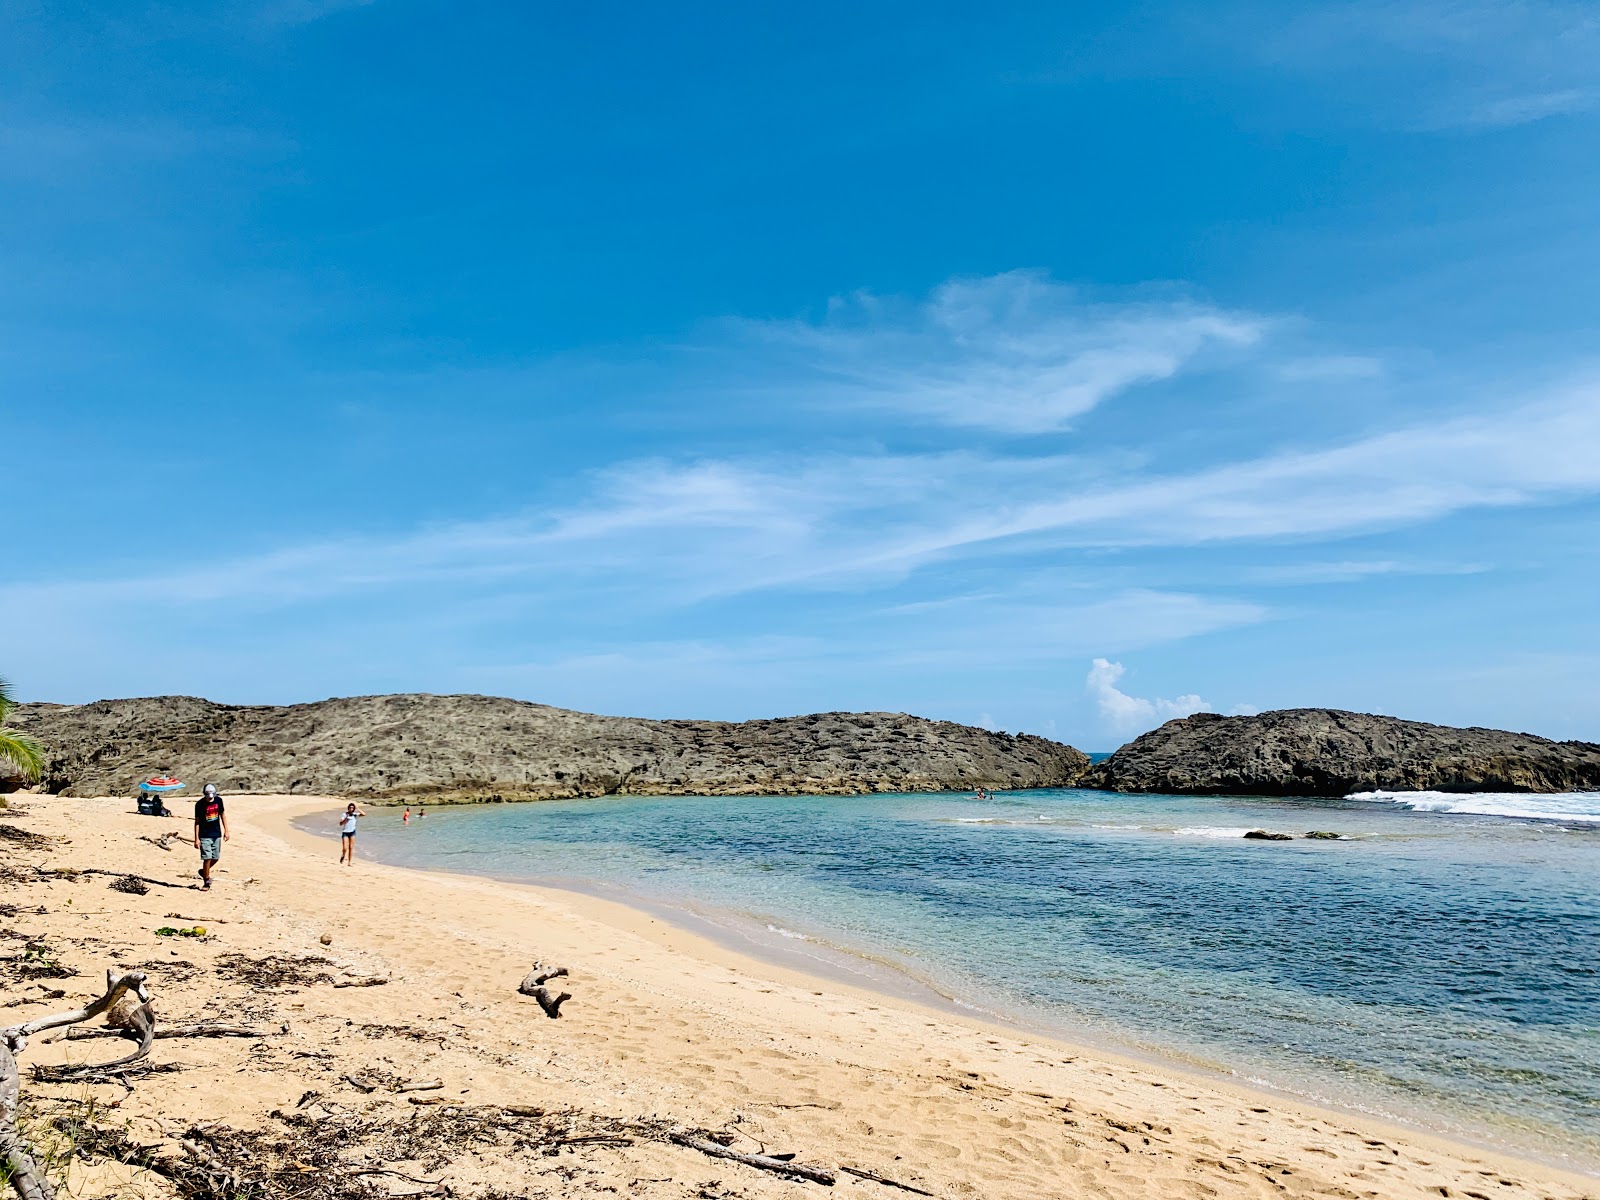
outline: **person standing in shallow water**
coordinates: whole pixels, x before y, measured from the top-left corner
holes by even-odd
[[[355,838],[358,818],[367,815],[351,802],[340,818],[339,823],[341,838],[341,856],[340,860],[342,865],[353,865]]]
[[[207,783],[195,804],[193,841],[202,858],[200,874],[203,881],[202,890],[211,890],[211,869],[219,859],[222,842],[228,840],[228,835],[224,804],[216,785]]]

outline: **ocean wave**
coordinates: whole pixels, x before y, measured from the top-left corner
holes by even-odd
[[[1243,839],[1245,834],[1260,826],[1219,827],[1215,826],[1187,826],[1171,829],[1172,833],[1179,836],[1225,839]]]
[[[1351,793],[1346,800],[1390,805],[1414,811],[1491,816],[1535,820],[1600,822],[1600,792],[1541,794],[1519,793],[1450,793],[1431,791],[1379,791]]]
[[[808,942],[812,940],[809,936],[768,923],[766,927],[769,932],[776,934],[784,938]]]

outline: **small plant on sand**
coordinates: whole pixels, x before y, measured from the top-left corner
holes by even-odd
[[[9,768],[14,772],[20,772],[25,781],[32,782],[38,780],[43,772],[44,764],[43,748],[38,741],[18,731],[6,728],[4,722],[16,705],[10,693],[10,686],[4,679],[0,679],[0,769]]]

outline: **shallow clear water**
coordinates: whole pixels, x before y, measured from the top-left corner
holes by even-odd
[[[1510,1144],[1594,1169],[1600,1151],[1600,797],[1503,797],[1521,816],[1500,815],[1485,798],[1386,795],[1339,801],[1131,796],[1067,790],[1012,793],[987,801],[952,796],[612,799],[434,810],[404,829],[395,810],[378,810],[362,824],[363,850],[384,861],[523,880],[584,885],[694,911],[783,937],[850,948],[908,971],[959,1002],[1041,1027],[1176,1055],[1313,1098]],[[1255,827],[1289,831],[1336,830],[1351,841],[1246,842],[1242,832]]]

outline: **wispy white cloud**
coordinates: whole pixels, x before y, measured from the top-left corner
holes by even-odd
[[[1475,563],[1449,564],[1384,560],[1347,560],[1292,563],[1251,568],[1244,577],[1253,582],[1290,586],[1357,582],[1379,576],[1469,575],[1481,573],[1487,569],[1484,565]]]
[[[1097,657],[1092,663],[1085,680],[1085,687],[1105,725],[1113,732],[1124,736],[1151,728],[1165,721],[1203,711],[1211,711],[1211,706],[1198,695],[1188,694],[1171,699],[1138,697],[1124,692],[1116,687],[1126,672],[1124,664]]]
[[[1399,124],[1427,129],[1511,127],[1555,117],[1600,112],[1600,21],[1593,4],[1561,0],[1347,0],[1305,9],[1275,8],[1266,12],[1269,30],[1256,44],[1258,53],[1279,65],[1310,73],[1358,72],[1363,91],[1399,117]],[[1386,80],[1387,86],[1375,89],[1373,80]]]
[[[1600,88],[1578,87],[1516,95],[1481,102],[1464,114],[1464,123],[1493,128],[1516,126],[1556,116],[1588,113],[1600,106]]]
[[[1464,510],[1546,503],[1600,492],[1600,387],[1585,382],[1549,400],[1484,415],[1386,432],[1321,450],[1286,451],[1198,471],[1163,474],[1129,471],[1108,478],[1067,456],[1007,457],[973,453],[792,457],[751,460],[643,461],[602,471],[569,507],[425,528],[402,536],[328,539],[158,577],[0,587],[3,596],[161,596],[163,603],[291,603],[371,589],[481,586],[539,579],[545,587],[637,597],[644,588],[662,603],[677,604],[761,589],[866,589],[895,581],[934,562],[1033,553],[1048,547],[1192,546],[1225,541],[1326,540],[1429,522]]]
[[[768,350],[784,351],[781,368],[802,375],[789,380],[817,400],[874,406],[953,426],[981,428],[1009,434],[1033,434],[1065,429],[1076,418],[1129,389],[1166,380],[1260,341],[1268,325],[1262,317],[1180,298],[1098,302],[1035,271],[1016,271],[992,277],[949,281],[922,303],[907,305],[865,294],[836,299],[823,322],[742,322],[736,326],[747,338]]]

